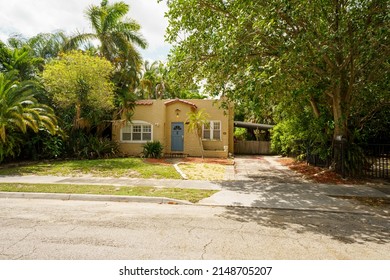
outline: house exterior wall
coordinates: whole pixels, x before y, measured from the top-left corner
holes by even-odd
[[[209,121],[221,121],[221,140],[203,140],[204,149],[205,149],[204,155],[207,157],[227,157],[229,153],[234,153],[233,130],[233,107],[226,112],[220,108],[220,101],[212,100],[201,100],[191,99],[189,100],[176,100],[167,104],[168,100],[148,100],[147,105],[136,105],[132,119],[132,123],[143,122],[152,125],[153,135],[152,140],[161,142],[164,148],[163,153],[168,154],[177,152],[171,150],[171,123],[178,122],[184,124],[184,148],[182,153],[192,156],[201,156],[201,148],[198,139],[194,132],[189,132],[187,119],[189,114],[195,108],[189,104],[195,104],[198,110],[204,109],[209,115]],[[121,128],[127,125],[125,121],[118,121],[113,124],[113,130],[112,134],[113,140],[118,141],[121,152],[127,155],[138,156],[142,153],[144,143],[129,143],[121,140]]]
[[[165,138],[164,139],[165,131],[164,127],[165,119],[165,113],[161,105],[157,102],[152,105],[138,105],[134,111],[132,118],[131,123],[145,122],[152,125],[153,132],[153,136],[152,140],[159,140],[164,146]],[[128,124],[123,120],[114,122],[112,132],[112,139],[119,143],[119,148],[122,153],[126,155],[138,156],[142,153],[145,142],[136,142],[132,143],[121,141],[121,129]]]

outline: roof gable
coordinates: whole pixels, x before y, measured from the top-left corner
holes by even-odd
[[[189,101],[180,99],[176,98],[178,99],[175,99],[167,101],[164,103],[166,106],[171,105],[177,103],[182,103],[190,106],[195,109],[197,108],[197,105]]]

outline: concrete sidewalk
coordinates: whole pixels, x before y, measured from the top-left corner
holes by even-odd
[[[311,183],[304,180],[297,174],[278,162],[277,157],[267,156],[260,157],[239,157],[235,159],[235,166],[230,177],[234,180],[216,182],[188,180],[153,179],[123,178],[101,178],[89,176],[71,177],[47,176],[0,176],[0,183],[38,183],[96,185],[131,186],[150,186],[164,188],[185,188],[209,190],[219,190],[216,194],[199,202],[197,205],[254,207],[272,209],[308,210],[363,213],[371,212],[372,207],[366,206],[351,199],[344,199],[355,197],[367,197],[390,201],[390,186],[388,185],[378,187],[374,185],[364,186],[327,185]],[[188,203],[175,200],[162,198],[149,198],[91,195],[47,194],[23,194],[17,193],[13,194],[2,192],[0,197],[52,198],[69,200],[73,199],[146,202],[169,203]],[[390,215],[390,206],[385,206],[382,210],[385,215]]]
[[[359,203],[351,198],[359,197],[363,198],[380,199],[390,201],[390,196],[374,188],[363,186],[326,185],[305,183],[297,184],[275,184],[272,186],[265,185],[260,182],[237,181],[233,182],[225,182],[221,184],[222,190],[210,197],[200,201],[201,204],[264,208],[275,209],[311,210],[354,213],[361,212],[365,213],[370,212],[372,208]],[[390,214],[390,207],[388,206],[384,213]]]
[[[31,176],[30,176],[0,176],[0,183],[36,183],[96,185],[131,186],[144,186],[184,188],[215,190],[220,190],[216,194],[199,202],[198,205],[251,207],[277,209],[310,210],[344,212],[370,212],[370,208],[366,206],[357,204],[339,197],[363,197],[380,198],[390,200],[390,195],[371,187],[365,186],[326,185],[307,183],[298,184],[277,182],[271,183],[266,183],[262,181],[253,181],[249,180],[235,181],[209,182],[207,181],[140,179],[110,178],[82,177]],[[13,193],[1,192],[0,197],[17,198],[43,198],[67,200],[84,200],[136,202],[143,202],[189,204],[187,203],[172,199],[159,198],[91,195],[46,194]]]

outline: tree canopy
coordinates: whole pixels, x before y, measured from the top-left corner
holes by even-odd
[[[244,104],[248,108],[257,108],[258,118],[268,118],[272,114],[272,121],[281,122],[287,118],[301,119],[304,113],[306,118],[321,124],[322,128],[316,133],[353,139],[356,130],[363,127],[365,122],[384,108],[389,106],[390,48],[390,3],[385,0],[320,0],[308,1],[292,0],[255,1],[233,0],[224,1],[204,0],[167,0],[169,10],[167,14],[169,22],[166,38],[174,46],[170,58],[170,65],[178,70],[182,84],[191,83],[195,81],[204,83],[205,90],[214,95],[224,95],[238,104]]]
[[[99,40],[98,53],[112,63],[114,67],[112,79],[115,85],[115,104],[118,110],[115,118],[120,118],[124,109],[131,109],[135,98],[135,91],[138,84],[138,76],[142,63],[142,59],[136,47],[147,48],[147,42],[139,32],[140,26],[136,21],[127,17],[130,7],[129,5],[122,1],[111,3],[106,0],[102,0],[100,5],[92,5],[87,8],[85,14],[91,24],[93,32],[89,33],[81,33],[70,39],[69,46],[80,46],[83,44],[90,43],[94,40]]]
[[[1,139],[0,143],[1,153],[0,158],[19,154],[28,158],[57,157],[62,153],[78,157],[82,155],[89,157],[97,148],[109,150],[110,145],[106,146],[108,139],[99,139],[103,137],[110,137],[109,127],[112,120],[123,117],[123,112],[131,112],[126,116],[130,119],[132,106],[137,98],[137,89],[140,85],[142,58],[137,48],[147,48],[147,43],[140,32],[140,25],[128,16],[130,6],[123,1],[112,1],[102,0],[100,5],[91,5],[84,11],[93,29],[88,33],[75,32],[72,36],[60,31],[49,33],[41,33],[28,39],[19,34],[12,34],[5,44],[0,40],[0,74],[4,74],[0,103],[3,104],[2,113]],[[44,116],[54,117],[54,110],[58,118],[59,133],[53,137]],[[153,81],[156,94],[162,95],[166,87],[161,75],[157,71],[153,77]]]
[[[103,58],[86,54],[79,51],[73,51],[69,53],[63,54],[57,59],[53,60],[47,64],[42,75],[44,84],[46,89],[52,96],[53,100],[57,107],[64,109],[75,108],[75,117],[74,121],[75,127],[84,126],[79,122],[86,119],[91,123],[101,121],[101,117],[114,108],[113,97],[113,85],[110,81],[110,77],[113,68],[109,61]]]

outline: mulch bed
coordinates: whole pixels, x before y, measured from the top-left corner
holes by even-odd
[[[291,158],[283,158],[278,161],[282,164],[286,166],[290,169],[302,175],[305,179],[310,180],[317,183],[330,184],[345,184],[349,185],[360,184],[366,184],[369,180],[350,179],[348,178],[344,179],[338,174],[333,171],[326,168],[322,168],[309,165],[305,162],[297,161]]]
[[[225,165],[233,165],[234,163],[235,162],[231,159],[215,158],[205,158],[203,159],[199,157],[187,157],[183,158],[166,158],[156,159],[150,158],[144,159],[145,162],[153,164],[171,165],[174,163],[178,162],[195,163],[211,163]]]
[[[217,158],[206,158],[190,157],[186,157],[188,158],[183,158],[182,162],[195,163],[209,163],[225,165],[233,165],[234,163],[235,162],[231,159]]]

